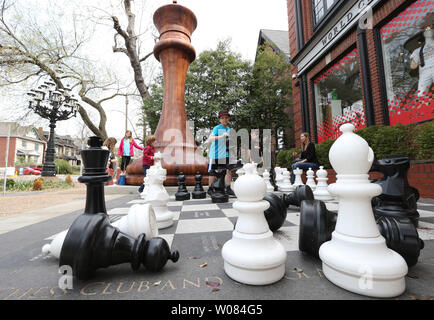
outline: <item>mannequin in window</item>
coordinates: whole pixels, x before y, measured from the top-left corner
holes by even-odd
[[[434,29],[430,26],[425,28],[423,35],[425,39],[425,43],[420,47],[414,50],[410,57],[411,61],[410,66],[413,69],[419,68],[418,96],[422,96],[427,95],[430,90],[431,83],[434,83]]]

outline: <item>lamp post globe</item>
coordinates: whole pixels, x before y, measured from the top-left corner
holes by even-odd
[[[77,111],[80,106],[77,99],[72,95],[70,95],[70,89],[60,87],[53,81],[49,80],[40,85],[36,88],[32,89],[27,93],[29,97],[29,108],[41,117],[50,121],[50,133],[45,154],[45,158],[41,175],[47,177],[54,176],[56,175],[54,159],[55,157],[55,151],[54,142],[56,122],[69,119],[76,116]]]

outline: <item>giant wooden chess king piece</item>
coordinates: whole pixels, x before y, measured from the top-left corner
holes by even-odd
[[[159,271],[169,259],[176,263],[180,255],[177,251],[171,252],[167,242],[162,238],[157,237],[146,240],[144,232],[136,239],[122,232],[117,228],[112,226],[106,213],[104,194],[104,183],[112,179],[106,172],[106,164],[108,160],[109,151],[101,148],[102,140],[98,137],[91,137],[88,141],[90,148],[81,151],[84,167],[84,174],[77,180],[87,185],[87,193],[85,209],[84,213],[75,220],[69,229],[62,246],[59,259],[59,266],[69,265],[72,269],[74,276],[81,280],[89,279],[96,269],[129,262],[133,270],[137,270],[142,263],[149,271]]]
[[[355,126],[348,123],[340,127],[342,134],[335,142],[330,149],[329,154],[330,163],[337,174],[337,182],[328,186],[328,191],[339,198],[339,207],[335,231],[332,234],[332,239],[321,246],[319,252],[324,274],[330,281],[339,286],[352,292],[375,297],[394,297],[403,293],[405,289],[405,276],[408,270],[407,264],[399,254],[387,247],[385,239],[379,232],[371,206],[371,198],[382,193],[379,185],[370,183],[368,173],[374,159],[374,153],[365,140],[354,133]]]
[[[187,185],[194,185],[194,176],[199,171],[204,178],[204,183],[208,183],[207,169],[208,163],[197,147],[187,121],[184,95],[186,75],[189,65],[195,58],[195,50],[191,43],[191,36],[197,25],[197,21],[193,12],[187,8],[179,5],[174,0],[174,4],[165,5],[156,10],[153,17],[154,23],[160,34],[159,40],[154,46],[154,56],[162,64],[164,80],[164,96],[161,116],[155,133],[156,141],[156,151],[163,153],[163,166],[167,171],[165,185],[177,186],[177,175],[181,172],[185,173]],[[141,160],[136,160],[130,170],[127,170],[127,183],[139,184],[143,178]],[[137,175],[139,180],[133,181],[133,173]]]

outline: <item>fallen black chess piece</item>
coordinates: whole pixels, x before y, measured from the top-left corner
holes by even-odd
[[[315,257],[319,257],[319,248],[325,242],[331,240],[332,233],[335,229],[337,218],[337,213],[332,211],[327,210],[325,203],[319,200],[307,200],[301,202],[299,234],[299,247],[300,251],[306,252]],[[387,247],[399,253],[405,260],[408,266],[410,267],[416,264],[421,250],[424,248],[424,242],[420,239],[416,228],[408,218],[396,218],[383,216],[376,221],[381,235],[385,238]]]
[[[82,159],[84,166],[84,174],[77,179],[86,184],[87,192],[85,209],[84,213],[74,220],[65,238],[59,257],[59,266],[70,266],[74,276],[81,280],[89,279],[98,268],[104,268],[114,265],[129,262],[133,270],[137,270],[142,263],[149,271],[157,271],[164,267],[169,259],[175,262],[179,259],[178,251],[171,252],[167,243],[163,238],[156,237],[146,240],[145,234],[140,234],[137,240],[127,235],[111,225],[106,210],[104,196],[104,183],[112,179],[106,172],[105,168],[110,152],[101,148],[102,140],[98,137],[91,137],[88,142],[90,148],[81,151]]]
[[[282,194],[281,196],[271,193],[266,194],[263,199],[270,203],[270,207],[263,212],[268,223],[270,230],[273,232],[277,231],[283,224],[286,218],[287,214],[287,209],[289,205],[300,206],[301,201],[306,200],[313,200],[313,193],[310,187],[305,185],[297,186],[293,193],[286,194]]]
[[[419,193],[417,189],[410,186],[407,177],[407,173],[410,167],[410,161],[408,157],[404,155],[390,155],[385,159],[375,160],[369,172],[379,172],[383,174],[383,178],[373,181],[382,187],[382,193],[378,196],[372,198],[372,205],[374,214],[377,219],[383,216],[387,217],[404,218],[409,218],[416,228],[418,226],[419,214],[417,210],[417,201],[419,198]]]

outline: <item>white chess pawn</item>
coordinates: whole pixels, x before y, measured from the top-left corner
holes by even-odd
[[[163,185],[166,178],[167,170],[161,167],[161,153],[156,153],[155,160],[155,164],[147,172],[147,177],[149,177],[149,187],[145,199],[145,203],[151,204],[156,216],[157,223],[158,229],[161,229],[169,227],[173,224],[174,213],[170,211],[167,206],[167,203],[170,199],[169,195]]]
[[[329,201],[334,199],[334,197],[329,193],[328,188],[327,180],[328,180],[327,176],[327,172],[328,171],[324,170],[323,166],[320,166],[320,168],[317,172],[317,179],[318,183],[317,184],[316,189],[313,193],[315,201],[316,200]]]
[[[263,173],[263,179],[266,184],[266,188],[267,192],[272,192],[274,191],[274,187],[271,184],[270,179],[270,175],[267,169],[265,169]]]
[[[283,182],[283,174],[282,176],[283,169],[279,167],[275,167],[274,169],[275,173],[275,182],[279,189],[281,183]]]
[[[306,185],[307,185],[312,189],[310,190],[315,191],[316,187],[316,185],[314,179],[314,171],[310,168],[309,169],[306,173],[307,178]]]
[[[290,178],[290,174],[288,170],[284,170],[283,173],[283,181],[279,187],[278,191],[287,192],[294,191],[295,188],[294,187],[291,183]]]
[[[299,185],[304,185],[302,181],[301,175],[302,177],[303,170],[299,168],[296,168],[293,172],[295,176],[295,180],[293,186],[295,187]]]
[[[336,285],[355,293],[375,297],[394,297],[403,293],[405,289],[405,276],[409,270],[405,261],[397,252],[387,248],[385,240],[380,234],[372,211],[371,198],[382,193],[381,185],[370,183],[368,173],[374,159],[374,153],[365,140],[359,136],[353,133],[355,126],[348,123],[341,126],[340,129],[343,133],[330,148],[329,155],[330,162],[337,174],[337,181],[328,187],[329,191],[339,197],[339,208],[337,218],[336,227],[332,235],[332,239],[321,246],[319,252],[322,263],[324,275]]]
[[[239,216],[231,239],[225,243],[222,249],[222,256],[224,260],[224,270],[229,277],[239,282],[252,285],[264,285],[273,283],[279,281],[284,275],[285,271],[286,251],[282,244],[273,237],[273,233],[270,230],[264,215],[264,211],[270,207],[269,202],[262,200],[266,193],[266,185],[262,178],[258,175],[254,173],[255,167],[249,163],[244,165],[245,175],[236,180],[234,186],[234,191],[237,197],[237,201],[233,204],[233,208],[239,212]]]
[[[127,215],[112,223],[112,226],[116,227],[122,232],[135,238],[137,238],[141,233],[145,233],[147,239],[159,236],[155,214],[150,204],[136,204],[131,206]],[[54,257],[59,258],[65,237],[66,237],[68,230],[65,230],[55,236],[50,244],[45,244],[42,248],[42,253],[47,254],[52,254]]]

